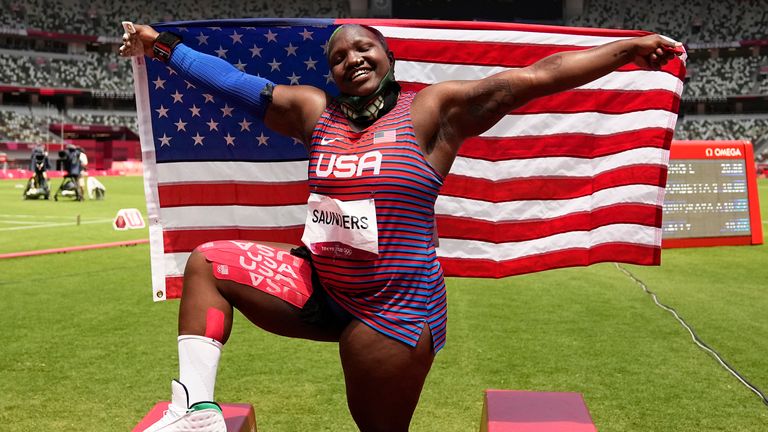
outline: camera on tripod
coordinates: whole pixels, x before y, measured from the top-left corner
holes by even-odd
[[[79,175],[79,167],[80,163],[79,156],[79,150],[75,147],[70,145],[65,149],[58,151],[58,158],[56,161],[56,170],[65,171],[67,176]]]

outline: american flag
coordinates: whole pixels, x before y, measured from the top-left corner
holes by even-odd
[[[436,203],[439,243],[438,252],[447,276],[496,277],[609,261],[654,265],[660,264],[661,215],[670,143],[675,125],[685,71],[684,61],[676,59],[658,71],[644,71],[631,64],[580,88],[538,99],[510,113],[487,132],[464,143]],[[188,255],[198,244],[217,239],[244,239],[300,243],[308,196],[306,151],[300,143],[268,130],[258,119],[209,90],[195,87],[161,62],[138,57],[133,62],[143,156],[151,248],[154,300],[180,297],[183,269]],[[395,75],[405,90],[417,90],[440,81],[480,79],[509,68],[523,67],[555,52],[583,49],[616,40],[641,35],[645,32],[493,23],[397,20],[253,19],[166,23],[154,27],[180,34],[189,47],[224,59],[246,73],[259,75],[282,85],[312,85],[337,95],[325,58],[326,41],[337,26],[351,21],[370,25],[382,31],[396,57]]]

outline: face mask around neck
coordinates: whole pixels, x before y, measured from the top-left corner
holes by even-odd
[[[393,108],[396,103],[400,90],[399,84],[394,80],[393,67],[390,67],[390,69],[381,82],[376,91],[369,95],[365,96],[351,96],[341,95],[337,98],[340,103],[340,109],[348,119],[358,124],[369,125],[388,112]]]

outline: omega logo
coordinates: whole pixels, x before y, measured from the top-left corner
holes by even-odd
[[[714,149],[710,148],[706,148],[705,155],[708,157],[716,156],[714,157],[742,157],[742,151],[738,148],[716,148]]]

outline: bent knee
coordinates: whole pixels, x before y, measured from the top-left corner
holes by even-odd
[[[204,274],[204,272],[210,274],[211,270],[211,264],[206,258],[204,254],[197,249],[194,249],[190,255],[187,260],[184,272],[185,277],[198,274]]]

